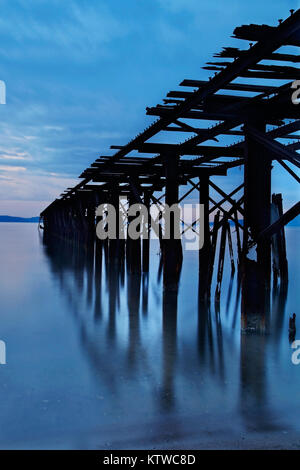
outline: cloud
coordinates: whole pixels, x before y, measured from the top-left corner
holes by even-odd
[[[1,182],[0,189],[0,200],[23,200],[50,201],[54,199],[68,187],[72,186],[78,182],[78,180],[74,178],[68,178],[61,175],[53,175],[46,172],[42,173],[42,172],[34,174],[29,172],[24,172],[24,169],[18,168],[11,178],[5,178],[7,174],[11,174],[9,170],[5,169],[4,173],[4,177]],[[2,171],[0,164],[0,172]]]
[[[43,58],[47,61],[64,57],[65,59],[91,61],[97,56],[108,53],[107,44],[116,39],[121,38],[129,33],[130,23],[124,28],[117,17],[113,15],[107,7],[102,3],[91,1],[78,2],[69,0],[54,0],[50,2],[34,1],[25,2],[21,1],[15,1],[13,6],[9,0],[4,0],[1,6],[5,13],[0,19],[0,36],[10,40],[9,48],[0,43],[0,54],[5,57],[30,57],[30,59]]]
[[[44,125],[44,130],[49,131],[54,131],[61,132],[65,129],[64,128],[60,126],[46,125],[45,127]]]
[[[26,171],[26,168],[21,166],[12,166],[4,165],[0,165],[0,171],[4,171],[9,172],[14,171],[12,172]]]
[[[112,153],[108,150],[111,143],[118,144],[122,138],[130,138],[129,134],[124,131],[124,119],[126,111],[115,98],[106,96],[100,96],[95,99],[94,91],[82,90],[80,102],[69,101],[64,84],[55,101],[45,85],[45,91],[42,89],[42,100],[39,95],[31,102],[23,101],[18,99],[11,105],[1,108],[0,133],[1,138],[0,155],[0,160],[9,162],[21,160],[26,168],[33,173],[37,173],[41,171],[53,172],[70,177],[76,177],[100,154]]]
[[[24,160],[26,159],[28,155],[27,156],[26,152],[10,152],[2,151],[2,153],[0,149],[0,159],[5,160]]]

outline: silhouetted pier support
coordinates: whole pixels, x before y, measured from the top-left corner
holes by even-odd
[[[96,237],[95,250],[95,277],[94,282],[95,280],[95,303],[94,312],[95,318],[99,318],[101,315],[101,296],[102,288],[101,290],[102,278],[102,268],[103,248],[103,244],[101,240]]]
[[[95,203],[93,198],[87,205],[86,211],[86,215],[87,235],[87,242],[93,244],[96,236],[95,225]]]
[[[149,267],[150,245],[150,194],[147,190],[144,193],[144,204],[147,209],[147,215],[148,213],[146,220],[143,220],[144,225],[144,229],[143,233],[146,235],[144,236],[143,234],[142,246],[142,269],[143,273],[145,273],[149,272]]]
[[[220,302],[221,290],[223,275],[225,256],[226,240],[226,236],[228,233],[228,221],[226,217],[224,217],[222,226],[220,243],[219,258],[218,262],[217,281],[215,296],[215,302],[218,303]]]
[[[215,259],[216,250],[218,234],[219,226],[220,215],[220,211],[219,211],[215,214],[214,219],[212,234],[211,245],[209,257],[208,273],[207,284],[207,300],[211,299],[210,298],[211,292],[211,286],[213,274]],[[201,281],[200,270],[199,268],[199,302],[200,301],[204,299],[200,297],[203,296],[200,286],[202,283],[202,290],[203,288],[203,281]],[[199,267],[201,266],[201,260],[199,263]],[[204,294],[205,296],[205,292],[204,290]]]
[[[82,242],[84,241],[85,231],[84,216],[85,218],[83,202],[81,198],[80,199],[78,195],[76,195],[75,202],[75,214],[77,230],[76,232],[77,238],[76,242]]]
[[[199,202],[203,207],[203,217],[200,222],[200,223],[204,224],[204,243],[203,247],[199,250],[199,296],[202,301],[208,301],[210,297],[210,284],[211,278],[210,274],[211,248],[210,232],[209,217],[209,176],[205,175],[200,177],[200,185]]]
[[[277,286],[278,278],[280,278],[280,283],[282,287],[287,286],[288,282],[288,265],[286,251],[286,244],[284,227],[281,227],[272,237],[273,271],[273,284],[275,288]],[[283,214],[282,194],[272,194],[271,219],[272,224],[277,221]]]
[[[180,217],[177,217],[173,210],[170,211],[169,232],[166,238],[167,224],[167,220],[164,228],[165,230],[163,244],[163,281],[164,289],[176,290],[178,287],[179,278],[181,270],[183,256],[182,251],[181,239],[177,236],[181,233],[180,221]],[[174,209],[178,208],[179,192],[179,181],[178,168],[179,156],[172,154],[164,155],[164,161],[166,181],[165,200],[166,205],[171,209],[172,205]]]
[[[245,171],[244,175],[245,191],[245,199],[244,206],[245,210],[244,221],[244,240],[243,247],[244,255],[242,289],[242,326],[244,329],[261,330],[262,325],[261,318],[270,310],[270,290],[271,268],[271,244],[269,238],[258,239],[258,235],[267,227],[270,225],[271,215],[271,165],[272,161],[266,149],[247,133],[247,126],[245,126],[246,139],[245,142]],[[257,239],[256,248],[256,259],[249,259],[248,248],[248,243],[251,236],[252,241]],[[258,123],[255,127],[263,132],[265,131],[265,123]]]
[[[141,273],[141,239],[140,235],[137,239],[133,239],[127,230],[126,251],[126,262],[127,268],[130,273]],[[129,207],[137,203],[136,196],[131,192],[128,198]],[[136,216],[128,216],[128,225],[139,215],[137,213]],[[141,232],[141,226],[137,226],[137,232]]]
[[[109,238],[109,255],[110,263],[115,264],[119,263],[120,249],[120,244],[119,233],[120,225],[119,202],[119,194],[117,185],[112,185],[109,196],[109,200],[110,204],[114,207],[116,216],[115,219],[115,238]]]

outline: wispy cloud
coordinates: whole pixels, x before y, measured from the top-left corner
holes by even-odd
[[[1,154],[0,152],[0,159],[5,160],[24,160],[29,156],[25,153],[27,152],[14,152],[12,153],[3,151]],[[1,149],[0,151],[1,152]]]
[[[13,172],[26,171],[26,168],[21,166],[12,166],[4,165],[0,165],[0,171]]]
[[[0,192],[0,200],[26,200],[49,201],[56,198],[67,187],[76,183],[76,179],[63,177],[62,175],[52,175],[48,173],[33,174],[25,171],[25,169],[15,167],[14,174],[11,178],[11,170],[6,168],[2,169],[0,164],[0,174],[1,179]]]
[[[10,0],[3,0],[1,5],[5,10],[5,14],[0,19],[0,29],[2,37],[10,38],[11,42],[9,49],[0,43],[0,55],[16,58],[22,56],[28,56],[32,59],[44,57],[46,61],[52,58],[58,58],[63,56],[68,60],[80,59],[86,61],[90,61],[97,56],[108,53],[106,46],[113,40],[129,34],[130,21],[124,29],[118,18],[111,14],[109,8],[103,3],[91,1],[85,1],[79,2],[75,0],[54,0],[50,2],[40,1],[30,1],[26,2],[16,0],[13,5]]]

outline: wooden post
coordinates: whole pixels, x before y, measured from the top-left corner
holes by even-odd
[[[222,228],[220,245],[219,258],[218,266],[217,283],[215,295],[215,300],[216,302],[220,302],[221,287],[223,275],[224,262],[225,252],[226,243],[227,227],[228,220],[224,217]]]
[[[211,247],[209,259],[208,273],[207,290],[207,300],[209,300],[211,292],[211,286],[213,274],[214,265],[215,257],[219,227],[220,211],[219,211],[215,214],[214,219],[213,231],[212,234]]]
[[[204,207],[204,219],[200,222],[204,224],[204,244],[199,253],[199,299],[205,300],[209,298],[209,266],[211,245],[210,236],[209,213],[209,176],[200,176],[200,194],[199,201]]]
[[[109,203],[114,207],[116,214],[116,239],[109,239],[109,253],[110,263],[112,263],[117,264],[119,259],[119,204],[119,198],[118,189],[117,185],[113,184],[115,185],[111,185],[111,188],[109,196]]]
[[[231,265],[231,277],[234,276],[235,270],[234,257],[232,240],[231,231],[231,229],[229,221],[227,219],[227,230],[228,244],[230,257]]]
[[[237,247],[238,257],[238,264],[240,264],[242,257],[242,252],[240,235],[240,231],[238,221],[238,211],[236,210],[234,211],[234,215],[236,234]]]
[[[143,221],[146,227],[145,228],[148,236],[147,238],[143,237],[143,241],[142,242],[143,246],[142,257],[142,268],[143,272],[148,272],[149,270],[149,264],[150,242],[150,195],[148,191],[145,191],[144,196],[144,204],[147,209],[148,215],[148,219]]]
[[[266,149],[247,133],[247,126],[245,126],[245,160],[244,181],[245,185],[244,220],[244,234],[243,247],[244,259],[242,287],[242,326],[244,329],[261,330],[265,328],[264,316],[270,310],[270,288],[271,266],[271,252],[269,239],[263,239],[257,242],[256,253],[256,260],[247,258],[248,230],[254,238],[270,224],[271,194],[271,159]],[[250,124],[263,132],[265,131],[265,123],[252,123]]]
[[[180,219],[178,221],[171,210],[170,219],[170,238],[163,241],[163,279],[164,289],[177,290],[179,281],[182,263],[182,247],[180,239],[175,239],[176,231],[180,232]],[[178,204],[179,196],[178,168],[179,156],[170,154],[166,154],[164,157],[164,161],[166,180],[166,184],[165,203],[169,208],[175,204]]]
[[[273,282],[276,287],[279,275],[280,277],[280,282],[283,286],[288,284],[288,265],[286,253],[286,245],[284,227],[275,234],[272,237],[273,267]],[[282,198],[282,194],[272,194],[272,223],[276,221],[280,217],[283,215]]]
[[[130,239],[128,231],[127,233],[126,250],[126,255],[127,267],[130,273],[141,273],[141,240],[140,236],[137,240]],[[131,193],[128,198],[129,206],[130,206],[136,203],[136,199],[135,194]],[[128,219],[128,225],[135,217],[130,216]]]

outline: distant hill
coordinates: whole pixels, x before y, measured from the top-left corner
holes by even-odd
[[[6,222],[25,223],[38,223],[39,219],[39,217],[33,217],[29,218],[17,217],[5,215],[0,215],[0,223],[2,222]]]

